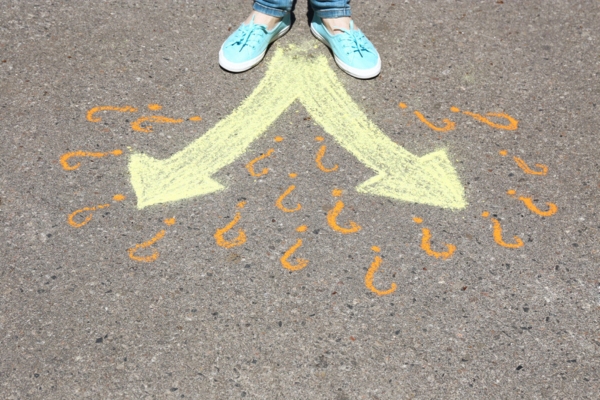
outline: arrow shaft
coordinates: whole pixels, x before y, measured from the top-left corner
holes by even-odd
[[[462,187],[444,151],[435,152],[422,157],[417,157],[395,143],[376,126],[350,97],[324,59],[318,59],[314,62],[304,61],[303,65],[304,89],[300,94],[300,100],[314,120],[342,146],[366,166],[379,173],[356,188],[359,192],[368,193],[414,202],[418,202],[452,208],[463,208]]]
[[[230,164],[243,154],[252,142],[262,135],[275,120],[286,110],[297,97],[293,92],[295,86],[288,77],[282,76],[284,71],[279,69],[268,73],[251,95],[233,112],[198,139],[181,151],[164,161],[175,173],[184,175],[193,174],[197,171],[210,175]]]
[[[262,135],[269,127],[298,97],[295,74],[289,74],[290,68],[289,62],[282,53],[276,53],[274,60],[281,68],[270,68],[255,90],[236,110],[181,151],[164,160],[158,160],[142,154],[132,155],[129,165],[131,180],[138,198],[138,209],[157,203],[175,201],[214,192],[223,188],[219,183],[211,179],[210,176],[233,162],[245,152],[252,142]]]
[[[325,59],[319,59],[311,65],[308,61],[303,62],[303,76],[306,81],[303,86],[304,90],[300,93],[300,100],[314,120],[343,147],[369,168],[379,172],[385,170],[390,162],[397,163],[401,160],[407,167],[418,158],[389,139],[366,115],[352,99],[337,78],[334,72],[328,66]]]

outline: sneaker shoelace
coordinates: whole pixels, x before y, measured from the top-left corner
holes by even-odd
[[[364,34],[359,30],[354,30],[352,24],[350,30],[339,28],[334,28],[341,31],[344,33],[340,39],[344,43],[344,47],[346,50],[346,54],[357,53],[363,58],[363,52],[372,53],[372,52],[369,48],[367,40]]]
[[[234,41],[229,46],[240,46],[240,52],[247,46],[254,49],[256,45],[261,42],[262,38],[267,34],[267,29],[265,25],[256,24],[252,21],[247,25],[242,25],[238,30],[238,34]]]

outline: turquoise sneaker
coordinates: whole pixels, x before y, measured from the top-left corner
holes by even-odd
[[[264,58],[268,45],[282,36],[289,31],[291,23],[291,17],[289,12],[270,32],[265,25],[254,24],[254,17],[248,25],[243,24],[225,40],[221,48],[219,54],[219,63],[222,68],[231,72],[242,72],[248,70],[256,65]]]
[[[332,35],[319,17],[315,16],[311,24],[311,31],[314,36],[330,48],[333,52],[335,61],[342,70],[354,77],[361,79],[368,79],[378,76],[381,70],[381,60],[377,51],[373,45],[363,33],[359,30],[354,28],[354,22],[350,21],[350,30],[340,29],[343,33]]]

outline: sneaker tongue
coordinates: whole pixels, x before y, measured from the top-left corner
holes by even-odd
[[[343,33],[349,31],[354,31],[354,23],[352,19],[350,22],[349,29],[347,29],[340,27],[335,27],[337,26],[332,27],[333,31],[338,31],[341,33]]]
[[[252,21],[245,25],[244,26],[253,30],[254,30],[257,28],[263,28],[263,30],[268,32],[268,28],[266,25],[262,24],[256,24],[252,19]]]
[[[251,21],[245,26],[260,26],[265,28],[266,30],[267,28],[267,26],[263,24],[258,24],[253,21],[255,21],[255,17],[253,14]]]

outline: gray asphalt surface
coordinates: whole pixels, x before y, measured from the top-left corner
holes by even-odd
[[[275,44],[263,63],[247,73],[234,75],[219,69],[217,56],[221,43],[248,13],[249,1],[0,1],[0,352],[0,399],[157,398],[230,399],[361,399],[598,398],[600,394],[599,177],[598,147],[600,4],[596,1],[354,1],[354,19],[380,51],[384,66],[380,78],[359,82],[330,64],[351,96],[390,138],[417,156],[445,147],[466,190],[467,209],[456,211],[359,194],[353,188],[374,174],[331,140],[297,102],[242,157],[214,177],[229,188],[219,193],[138,210],[127,167],[130,151],[166,158],[185,147],[234,110],[261,81],[274,48],[308,42],[317,45],[313,54],[331,56],[309,33],[305,0],[296,5],[296,21],[290,33]],[[241,224],[247,234],[246,244],[228,250],[217,246],[212,234],[231,221],[240,200],[247,199]],[[355,220],[363,230],[344,236],[328,228],[325,213],[334,206],[333,187],[345,188],[343,221]],[[499,130],[450,110],[450,106],[477,113],[504,112],[519,120],[518,130]],[[66,151],[108,151],[122,148],[124,155],[81,160],[79,169],[65,172],[58,161]],[[144,114],[186,119],[197,114],[203,121],[153,125],[151,134],[133,131],[130,122]],[[373,294],[363,280],[375,255],[370,246],[380,246],[383,263],[373,283],[383,290],[395,282],[398,290],[384,297]],[[301,212],[286,214],[273,205],[290,183],[289,172],[297,172],[295,201],[303,204]],[[272,157],[262,162],[271,172],[257,180],[243,166],[272,146],[275,135],[285,136]],[[311,261],[302,271],[288,272],[278,259],[299,237],[305,241],[297,256]],[[160,252],[156,261],[147,264],[130,259],[127,250],[165,229],[165,237],[140,253]],[[501,222],[507,243],[517,234],[525,243],[518,249],[503,248],[494,242],[491,220],[480,217],[485,210]],[[458,248],[446,261],[429,256],[420,248],[422,226],[431,230],[433,250],[442,251],[446,242]],[[315,167],[316,136],[325,136],[328,162],[341,166],[335,173],[324,174]],[[78,230],[67,223],[67,216],[75,210],[110,203]],[[103,112],[100,124],[86,121],[86,112],[94,106],[137,106],[138,114]],[[537,216],[505,191],[532,198],[541,210],[552,201],[559,211],[551,217]],[[457,123],[455,131],[434,132],[412,113],[417,110],[438,126],[445,117]],[[546,176],[525,174],[513,158],[549,166]],[[117,192],[127,197],[121,203],[110,200]],[[154,102],[164,107],[155,113],[146,107]],[[165,226],[164,218],[176,218],[174,226]],[[294,231],[302,223],[309,227],[306,233]],[[424,220],[421,227],[411,219],[418,216]]]

